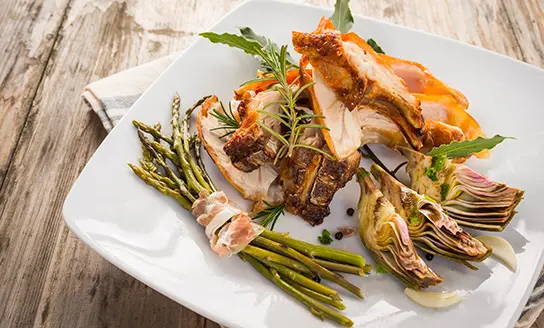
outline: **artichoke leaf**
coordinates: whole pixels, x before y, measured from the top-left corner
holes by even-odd
[[[380,184],[382,193],[394,206],[396,211],[405,221],[408,227],[408,232],[416,247],[423,249],[427,252],[439,255],[464,264],[471,268],[476,268],[466,261],[472,261],[481,262],[490,255],[491,251],[486,245],[474,238],[460,227],[455,220],[449,217],[440,205],[431,201],[404,185],[374,163],[371,167],[371,173]]]
[[[502,231],[509,223],[516,213],[515,209],[522,199],[524,191],[509,186],[505,184],[492,181],[485,176],[473,170],[462,164],[455,163],[448,159],[445,159],[443,166],[432,179],[425,173],[432,165],[432,157],[423,154],[405,147],[398,147],[399,151],[408,159],[406,170],[411,179],[411,188],[420,194],[426,195],[440,202],[446,213],[460,225],[476,229],[494,231]]]
[[[374,184],[366,170],[359,168],[357,172],[357,178],[361,189],[361,193],[358,206],[359,224],[359,234],[362,241],[380,267],[396,277],[407,286],[414,289],[420,289],[435,285],[443,281],[441,277],[434,273],[418,255],[408,232],[408,226],[402,217],[395,212],[395,207],[386,199],[382,193]]]

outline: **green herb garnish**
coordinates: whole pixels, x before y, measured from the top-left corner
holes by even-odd
[[[375,269],[377,274],[382,274],[387,273],[387,272],[378,262]]]
[[[437,155],[432,157],[431,167],[427,168],[424,173],[428,177],[433,181],[437,181],[438,180],[437,173],[444,168],[444,165],[447,158],[446,156],[442,154],[443,155]]]
[[[282,46],[279,53],[272,48],[267,47],[260,55],[265,63],[269,65],[272,69],[271,74],[275,77],[278,82],[275,88],[283,97],[280,107],[282,111],[278,113],[272,113],[265,111],[258,111],[260,114],[272,117],[279,121],[285,128],[286,132],[281,134],[266,125],[262,120],[257,122],[262,128],[266,130],[275,137],[282,143],[276,154],[275,163],[282,158],[291,156],[296,148],[307,148],[313,150],[331,158],[334,158],[330,154],[316,147],[305,144],[299,143],[299,138],[305,128],[315,128],[328,130],[327,126],[305,122],[321,117],[315,114],[299,112],[296,107],[296,102],[302,92],[313,84],[312,82],[303,85],[294,93],[293,86],[298,82],[299,78],[296,79],[289,84],[287,80],[287,73],[289,66],[286,59],[287,46]]]
[[[450,185],[446,183],[440,185],[440,189],[441,201],[445,201],[447,198],[448,193],[450,188]]]
[[[286,45],[280,47],[278,52],[268,39],[266,47],[257,41],[247,39],[246,37],[227,33],[219,34],[211,32],[200,33],[200,35],[208,39],[213,43],[221,43],[233,47],[241,49],[247,53],[261,59],[263,66],[270,68],[270,73],[278,82],[275,86],[275,90],[279,92],[284,97],[279,103],[282,111],[278,113],[272,113],[262,110],[258,111],[261,115],[269,116],[279,121],[285,128],[285,133],[281,134],[275,131],[267,125],[261,120],[257,122],[261,127],[280,141],[282,145],[276,153],[275,164],[282,158],[291,156],[296,148],[308,148],[320,153],[331,158],[334,158],[331,154],[316,147],[309,145],[300,143],[299,138],[302,134],[305,128],[316,128],[324,130],[328,130],[327,126],[305,122],[322,117],[311,113],[301,113],[296,107],[296,101],[306,88],[310,87],[313,83],[302,85],[294,93],[293,88],[298,82],[300,78],[296,79],[289,84],[287,80],[287,71],[297,67],[288,61],[287,49]],[[253,39],[262,41],[261,37],[255,38],[253,35]],[[247,30],[243,30],[246,35],[251,32]]]
[[[263,202],[269,207],[261,211],[254,216],[253,219],[258,219],[263,218],[259,224],[266,228],[270,225],[270,230],[273,230],[277,221],[282,214],[283,216],[285,207],[284,204],[273,205],[265,201]]]
[[[418,225],[422,222],[422,218],[421,217],[417,212],[415,209],[409,217],[409,224],[412,225]]]
[[[515,139],[511,137],[504,137],[500,135],[495,135],[494,137],[488,138],[479,137],[475,139],[471,140],[458,141],[454,141],[449,144],[436,147],[432,149],[426,154],[429,156],[445,155],[449,158],[467,157],[473,154],[478,153],[484,150],[488,150],[493,148],[497,145],[502,142],[506,139]]]
[[[247,39],[250,40],[258,42],[261,46],[266,47],[270,47],[274,49],[275,51],[279,52],[280,50],[279,46],[275,43],[263,36],[261,36],[257,34],[249,27],[239,27],[240,34]],[[296,62],[291,56],[288,51],[286,56],[289,63],[290,64],[296,66]],[[266,67],[264,68],[268,68],[270,67]]]
[[[226,133],[219,137],[221,138],[225,137],[233,133],[240,127],[240,123],[235,118],[232,111],[230,101],[228,106],[229,110],[227,112],[225,109],[222,102],[219,102],[222,108],[222,112],[218,112],[215,108],[210,114],[218,120],[221,124],[220,126],[209,130],[211,131],[218,130],[224,130]]]
[[[351,28],[354,22],[354,19],[351,12],[349,5],[349,0],[337,0],[335,4],[334,11],[333,15],[330,18],[336,28],[342,33],[347,33]]]
[[[241,27],[240,30],[241,35],[227,33],[219,34],[211,32],[206,32],[200,33],[200,36],[205,37],[213,43],[219,43],[227,45],[230,47],[241,49],[246,53],[255,57],[260,60],[262,68],[270,72],[272,69],[268,63],[262,59],[262,53],[267,49],[271,49],[276,52],[279,52],[279,46],[265,37],[257,35],[250,27]],[[297,67],[296,63],[288,53],[286,53],[286,60],[290,66]]]
[[[324,229],[322,232],[321,236],[318,236],[318,239],[320,243],[326,245],[330,245],[333,241],[333,240],[330,233],[327,229]]]
[[[380,47],[374,39],[370,38],[366,41],[368,45],[372,47],[375,52],[381,54],[385,54],[385,53],[381,47]]]

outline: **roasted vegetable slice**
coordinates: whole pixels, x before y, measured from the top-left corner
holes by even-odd
[[[384,196],[371,180],[370,174],[360,167],[357,171],[357,178],[361,188],[361,193],[358,207],[359,217],[359,234],[364,245],[369,250],[379,266],[386,271],[394,275],[407,286],[414,289],[419,289],[438,284],[444,280],[434,273],[418,255],[410,238],[407,225],[402,217],[395,212],[395,208]]]
[[[371,173],[381,183],[381,190],[385,196],[393,205],[398,213],[407,223],[409,234],[416,246],[428,253],[437,254],[475,269],[468,261],[480,262],[489,256],[491,249],[460,228],[457,223],[446,214],[441,206],[405,186],[377,165],[372,164]]]
[[[445,157],[430,157],[407,148],[398,147],[402,154],[408,158],[408,164],[406,169],[411,178],[411,188],[418,192],[439,201],[450,217],[454,219],[461,225],[481,230],[502,231],[508,224],[516,213],[515,209],[522,198],[524,191],[510,187],[505,184],[494,182],[483,175],[461,164],[456,164]]]

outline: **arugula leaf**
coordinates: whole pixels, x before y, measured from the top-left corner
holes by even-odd
[[[237,48],[242,50],[246,53],[253,56],[259,56],[262,51],[263,46],[258,42],[247,39],[242,36],[227,33],[219,34],[212,32],[205,32],[198,34],[201,36],[208,39],[213,43],[219,43],[227,45],[230,47]]]
[[[368,45],[372,47],[375,52],[381,54],[385,54],[385,53],[381,47],[380,47],[374,39],[370,38],[366,41]]]
[[[332,14],[331,19],[335,27],[342,33],[347,33],[351,28],[354,22],[354,20],[349,7],[349,0],[336,0],[333,16]]]
[[[333,240],[330,233],[327,229],[324,229],[321,236],[318,236],[318,239],[320,243],[326,245],[330,245],[333,241]]]
[[[494,137],[488,138],[479,137],[475,139],[471,140],[458,141],[454,141],[449,144],[436,147],[432,149],[426,154],[429,156],[445,155],[450,158],[467,157],[475,153],[494,148],[497,145],[502,142],[506,139],[516,139],[511,137],[506,137],[499,135],[495,135]]]
[[[257,34],[249,27],[239,27],[240,34],[247,39],[253,41],[255,41],[262,45],[263,47],[267,45],[267,38],[263,36],[261,36]]]
[[[258,42],[260,44],[264,47],[272,47],[275,51],[279,53],[280,51],[280,47],[275,43],[263,36],[261,36],[257,34],[249,27],[239,27],[240,34],[244,37],[249,40]],[[289,65],[290,64],[296,66],[296,62],[291,56],[289,52],[285,53],[287,54],[286,58]]]
[[[272,70],[271,66],[262,58],[267,48],[271,48],[274,52],[279,53],[280,49],[278,45],[274,43],[269,39],[263,36],[258,35],[249,27],[239,27],[241,36],[227,33],[219,34],[208,32],[200,33],[200,36],[205,37],[213,43],[219,43],[228,45],[229,47],[238,48],[260,60],[262,67],[268,71]],[[286,56],[287,65],[291,66],[297,66],[295,61],[287,51]]]

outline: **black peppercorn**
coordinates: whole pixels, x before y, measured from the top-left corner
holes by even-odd
[[[340,240],[343,238],[343,233],[340,231],[339,231],[335,233],[335,239]]]
[[[348,216],[353,216],[355,211],[353,208],[348,208],[346,212]]]
[[[429,253],[427,253],[426,256],[425,256],[428,261],[432,261],[434,257],[434,255]]]

